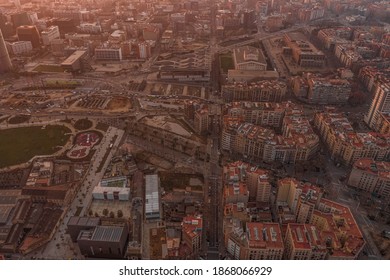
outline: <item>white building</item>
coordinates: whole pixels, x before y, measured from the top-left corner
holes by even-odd
[[[7,47],[10,53],[14,54],[12,55],[17,55],[21,54],[28,53],[33,49],[32,45],[30,41],[19,41],[11,43],[7,42]]]
[[[58,39],[60,38],[60,34],[58,26],[50,26],[45,30],[41,32],[41,35],[43,43],[46,46],[50,45],[53,40]]]
[[[128,186],[127,179],[124,175],[119,177],[113,177],[101,180],[98,185],[94,188],[92,193],[93,199],[100,200],[118,200],[125,201],[130,199],[130,189]]]

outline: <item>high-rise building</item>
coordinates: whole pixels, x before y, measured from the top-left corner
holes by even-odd
[[[18,40],[21,41],[30,41],[33,47],[34,48],[38,48],[40,45],[40,37],[38,29],[34,26],[29,25],[25,25],[17,28],[17,32]]]
[[[30,19],[27,13],[28,12],[23,11],[11,15],[11,21],[13,25],[14,29],[16,29],[20,26],[26,25],[30,25],[31,23]]]
[[[12,69],[12,65],[8,52],[3,36],[1,30],[0,31],[0,73],[4,73],[9,71]]]
[[[371,128],[376,130],[377,126],[378,120],[380,113],[390,113],[390,83],[378,83],[375,89],[374,93],[374,97],[371,104],[370,108],[366,116],[365,117],[365,121]]]

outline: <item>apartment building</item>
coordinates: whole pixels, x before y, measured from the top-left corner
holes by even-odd
[[[350,123],[343,113],[335,112],[335,109],[328,109],[328,111],[315,114],[314,123],[320,135],[320,136],[330,152],[332,159],[340,163],[347,165],[353,165],[355,161],[361,158],[369,158],[380,161],[388,160],[390,156],[390,139],[387,135],[374,132],[359,133],[355,132]]]
[[[278,218],[280,223],[286,223],[286,221],[290,222],[291,220],[285,216],[291,213],[295,216],[294,222],[301,223],[310,223],[312,218],[313,213],[315,208],[318,207],[320,201],[323,195],[323,191],[317,186],[299,181],[294,178],[284,178],[277,181],[277,189],[276,204],[278,208]]]
[[[228,151],[233,154],[239,154],[252,160],[269,162],[276,161],[291,163],[302,160],[306,160],[314,156],[318,150],[319,144],[319,139],[312,129],[307,119],[303,117],[300,110],[290,109],[284,118],[281,129],[283,133],[282,135],[276,134],[274,130],[242,121],[244,116],[236,117],[225,116],[223,120],[223,128],[221,142],[222,149]]]
[[[384,134],[390,134],[390,113],[388,113],[380,112],[378,116],[377,122],[376,125],[376,129],[379,133]]]
[[[376,130],[378,129],[378,125],[379,117],[380,113],[390,113],[390,82],[384,83],[380,83],[380,82],[376,84],[374,91],[374,96],[372,101],[368,112],[364,119],[367,124],[373,129]]]
[[[248,201],[255,202],[262,202],[269,203],[271,189],[269,172],[267,171],[240,161],[237,161],[224,166],[224,185],[227,186],[225,196],[227,198],[226,203],[237,203],[242,202],[245,206]],[[238,189],[234,195],[234,185]]]
[[[322,236],[320,231],[316,226],[308,224],[304,224],[288,223],[287,228],[285,239],[285,259],[294,260],[324,260],[327,256],[327,249],[326,242]]]
[[[315,77],[308,77],[308,89],[307,100],[312,103],[317,104],[342,104],[347,102],[350,96],[351,92],[351,85],[349,81],[345,79],[337,79],[335,78],[331,79]]]
[[[330,200],[322,198],[318,207],[313,213],[312,222],[321,232],[326,241],[329,252],[327,258],[334,260],[346,259],[347,260],[357,259],[365,246],[365,241],[357,223],[348,207]]]
[[[242,101],[240,102],[235,102],[229,103],[225,105],[226,115],[232,117],[238,117],[243,116],[243,120],[246,122],[258,125],[267,127],[280,128],[287,109],[291,107],[297,106],[291,102],[276,103],[274,102],[250,102]]]
[[[182,236],[183,242],[187,245],[191,252],[191,253],[195,253],[195,254],[199,252],[201,248],[202,242],[203,221],[202,216],[198,215],[196,216],[186,216],[183,220],[181,225],[182,231]]]
[[[234,259],[249,260],[278,260],[282,259],[284,250],[283,238],[279,224],[275,223],[263,223],[247,222],[245,226],[245,232],[240,228],[236,228],[230,235],[227,241],[227,245],[226,247],[228,252]]]
[[[323,52],[315,48],[302,33],[295,32],[289,33],[284,35],[284,41],[291,51],[292,57],[297,64],[302,67],[323,67],[325,64],[325,56]]]
[[[207,107],[204,107],[194,112],[194,125],[195,131],[199,134],[203,134],[207,133],[211,124],[211,120],[213,119],[209,116],[209,111]]]
[[[356,161],[353,166],[349,176],[347,184],[355,188],[363,191],[369,194],[373,194],[374,193],[379,196],[388,201],[390,200],[390,162],[376,161],[369,159],[363,158]]]
[[[286,94],[287,88],[286,83],[279,81],[271,81],[263,80],[263,81],[248,83],[233,83],[222,86],[222,97],[225,102],[242,101],[267,102],[279,102],[283,100]]]

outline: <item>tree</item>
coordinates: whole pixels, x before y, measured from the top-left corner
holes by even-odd
[[[108,209],[105,208],[103,211],[103,215],[106,216],[107,216],[109,212]]]
[[[123,217],[123,213],[122,210],[118,210],[117,213],[117,217],[119,218]]]
[[[92,216],[93,215],[93,211],[91,210],[89,210],[89,216]]]
[[[114,218],[115,216],[114,212],[112,210],[110,213],[110,218]]]

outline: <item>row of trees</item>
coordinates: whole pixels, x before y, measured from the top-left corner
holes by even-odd
[[[103,211],[103,216],[107,217],[108,215],[111,218],[115,218],[115,213],[112,211],[109,212],[109,210],[105,208]],[[123,217],[123,213],[122,210],[118,210],[117,213],[116,217],[119,218]],[[95,217],[99,217],[99,213],[95,212],[94,214],[92,210],[89,211],[89,216],[91,216],[95,215]]]

